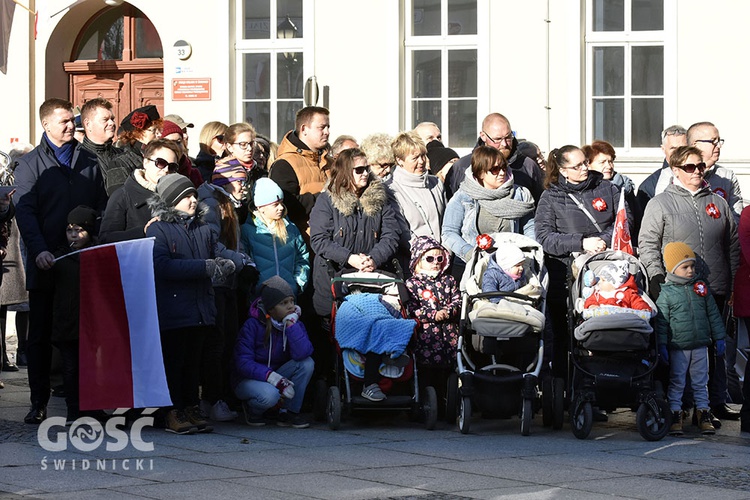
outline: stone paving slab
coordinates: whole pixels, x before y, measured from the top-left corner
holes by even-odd
[[[129,487],[116,488],[113,495],[119,500],[121,494],[127,498],[141,498],[172,500],[181,498],[190,499],[208,499],[227,498],[239,500],[251,498],[267,500],[291,500],[303,498],[299,495],[278,492],[273,490],[253,487],[237,482],[226,480],[203,480],[168,484],[163,483]]]
[[[724,500],[743,499],[749,498],[748,492],[725,488],[721,488],[643,477],[623,477],[590,481],[580,480],[558,485],[578,490],[611,495],[622,498],[652,499],[665,498],[671,498],[683,500],[703,500],[716,498]]]

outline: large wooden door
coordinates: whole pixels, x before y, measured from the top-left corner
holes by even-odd
[[[104,9],[92,17],[78,36],[70,62],[64,63],[64,68],[69,77],[70,100],[77,106],[81,106],[88,100],[98,97],[105,98],[113,104],[117,124],[132,110],[147,105],[155,105],[160,114],[164,115],[164,85],[162,51],[161,41],[152,23],[137,9],[128,3],[117,7]]]

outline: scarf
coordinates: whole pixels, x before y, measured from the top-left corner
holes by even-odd
[[[149,191],[156,192],[156,184],[150,181],[145,178],[145,169],[136,169],[133,174],[134,180],[141,186]]]
[[[77,141],[73,140],[64,144],[59,147],[53,144],[44,131],[43,136],[52,150],[55,157],[61,165],[69,169],[71,168],[71,164],[75,148]]]
[[[511,220],[519,219],[534,212],[535,208],[533,202],[529,202],[513,199],[512,196],[514,186],[512,173],[507,169],[509,178],[503,185],[496,189],[489,189],[480,185],[471,172],[471,166],[466,171],[466,176],[460,187],[464,192],[479,203],[480,207],[496,217]]]

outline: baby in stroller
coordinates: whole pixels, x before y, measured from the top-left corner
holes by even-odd
[[[521,249],[514,245],[507,243],[497,244],[496,250],[489,260],[485,271],[482,278],[482,292],[494,292],[498,291],[513,292],[525,285],[528,281],[524,272],[525,257]],[[499,303],[502,297],[491,297],[489,302]]]
[[[614,306],[619,308],[634,309],[651,312],[651,307],[640,295],[633,275],[629,273],[627,263],[621,262],[612,262],[601,267],[596,274],[590,269],[585,272],[583,281],[584,287],[583,294],[588,296],[584,303],[584,309],[595,308],[603,306]],[[611,312],[619,312],[618,309]]]

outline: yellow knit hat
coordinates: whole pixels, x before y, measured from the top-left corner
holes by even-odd
[[[694,252],[686,243],[680,242],[670,242],[664,247],[663,256],[665,267],[668,272],[673,273],[678,266],[687,261],[695,261],[696,259]]]

